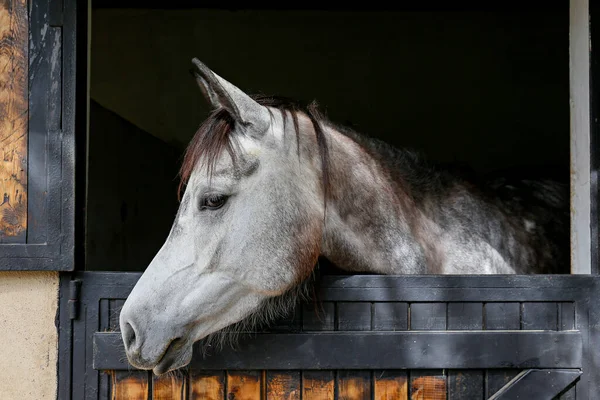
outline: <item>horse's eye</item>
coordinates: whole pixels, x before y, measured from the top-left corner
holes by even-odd
[[[228,197],[224,195],[215,194],[211,194],[202,199],[200,206],[200,210],[215,210],[221,208],[225,203]]]

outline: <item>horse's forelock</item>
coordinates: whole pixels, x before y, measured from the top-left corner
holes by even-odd
[[[236,158],[231,136],[235,126],[235,120],[223,107],[212,112],[199,128],[186,149],[180,171],[180,182],[177,195],[181,199],[182,190],[187,183],[194,169],[199,162],[205,163],[209,176],[211,176],[217,162],[223,151],[227,151],[235,164]],[[327,120],[319,110],[315,102],[305,107],[294,101],[284,97],[260,95],[252,95],[253,99],[263,106],[278,109],[282,114],[285,128],[289,111],[298,141],[298,153],[300,149],[298,113],[302,112],[306,114],[312,123],[316,138],[322,166],[322,179],[325,202],[330,192],[329,161],[328,147],[322,123]]]

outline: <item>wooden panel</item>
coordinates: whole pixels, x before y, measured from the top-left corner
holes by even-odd
[[[303,326],[303,330],[308,331],[330,331],[334,330],[334,324],[335,314],[334,303],[330,302],[324,302],[322,303],[316,303],[305,304],[303,307],[303,314],[302,318]]]
[[[148,373],[145,371],[117,371],[113,373],[113,380],[112,384],[113,392],[113,400],[147,400],[149,393],[149,384]]]
[[[360,331],[367,331],[371,329],[371,303],[363,302],[339,302],[337,305],[337,318],[338,316],[337,330]]]
[[[333,371],[303,371],[302,375],[302,400],[333,400],[335,396],[335,379]]]
[[[576,380],[581,376],[582,372],[579,370],[563,370],[559,369],[535,370],[524,370],[504,387],[488,399],[491,400],[533,399],[555,399],[558,395],[562,393]]]
[[[476,400],[482,398],[484,391],[484,383],[485,373],[481,370],[452,370],[448,372],[448,400],[453,400],[472,399]]]
[[[0,2],[0,242],[24,243],[26,238],[27,218],[27,155],[28,121],[28,27],[27,0],[8,0]]]
[[[371,400],[371,371],[343,370],[338,372],[338,400]]]
[[[192,370],[190,374],[190,393],[189,400],[224,400],[225,396],[224,373],[221,371],[198,371]]]
[[[374,399],[379,400],[408,400],[408,388],[407,375],[405,371],[397,370],[388,370],[384,371],[374,371]]]
[[[430,370],[428,371],[411,371],[411,379],[410,400],[446,400],[446,378],[441,370]]]
[[[520,304],[515,302],[511,302],[509,303],[489,303],[485,304],[484,309],[485,320],[484,326],[486,330],[520,330]]]
[[[235,372],[227,372],[227,394],[226,396],[227,400],[261,400],[261,379],[262,373],[259,371],[239,371]]]
[[[414,303],[410,305],[410,330],[445,330],[446,328],[447,303]]]
[[[448,317],[447,330],[481,330],[483,325],[483,303],[448,303]]]
[[[114,300],[110,300],[110,322],[109,331],[120,331],[120,327],[119,320],[121,310],[124,306],[125,300],[118,299]]]
[[[575,329],[575,307],[574,303],[570,302],[563,302],[558,305],[558,311],[559,315],[558,316],[559,330],[570,330]]]
[[[386,330],[395,331],[408,329],[408,304],[406,303],[382,302],[384,303],[375,303],[373,307],[373,330]]]
[[[501,370],[490,370],[487,372],[486,385],[486,399],[490,397],[496,393],[522,371],[518,369],[503,369]]]
[[[165,374],[167,375],[158,377],[153,375],[152,384],[152,400],[185,400],[187,390],[186,379],[182,373],[176,372],[171,374]]]
[[[575,384],[569,388],[566,392],[560,395],[557,399],[558,400],[575,400],[577,399],[576,392],[576,386]]]
[[[581,331],[549,331],[545,332],[531,331],[514,332],[490,331],[405,331],[401,332],[340,332],[289,334],[264,334],[258,333],[240,340],[236,349],[226,346],[221,350],[208,350],[206,357],[196,357],[191,359],[190,368],[201,370],[249,370],[350,369],[429,369],[446,368],[450,369],[515,368],[581,368],[583,360]],[[111,332],[95,332],[93,336],[93,367],[100,370],[121,370],[130,368],[126,360],[121,333]],[[399,354],[389,349],[398,349]]]
[[[280,372],[272,371],[267,371],[267,400],[300,400],[301,396],[301,375],[299,371]]]
[[[551,302],[547,303],[543,302],[527,302],[522,304],[522,330],[557,330],[558,320],[557,304]]]

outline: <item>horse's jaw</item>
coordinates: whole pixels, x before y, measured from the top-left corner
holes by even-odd
[[[268,296],[225,274],[211,273],[202,275],[195,279],[184,279],[176,284],[171,280],[156,286],[152,279],[140,280],[130,295],[121,312],[121,330],[129,363],[138,369],[151,370],[158,375],[186,366],[191,360],[194,343],[226,327],[242,320],[258,309],[260,305]]]

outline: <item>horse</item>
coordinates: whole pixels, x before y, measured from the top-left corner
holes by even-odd
[[[181,168],[182,198],[170,234],[125,301],[119,318],[122,338],[130,365],[162,374],[190,364],[194,343],[240,324],[270,319],[288,311],[296,302],[321,256],[345,271],[381,274],[509,274],[564,273],[569,266],[569,219],[568,186],[548,180],[498,179],[490,181],[431,163],[417,153],[395,148],[328,121],[315,102],[305,106],[282,97],[247,94],[194,58],[192,73],[213,110],[199,128],[185,152]]]

